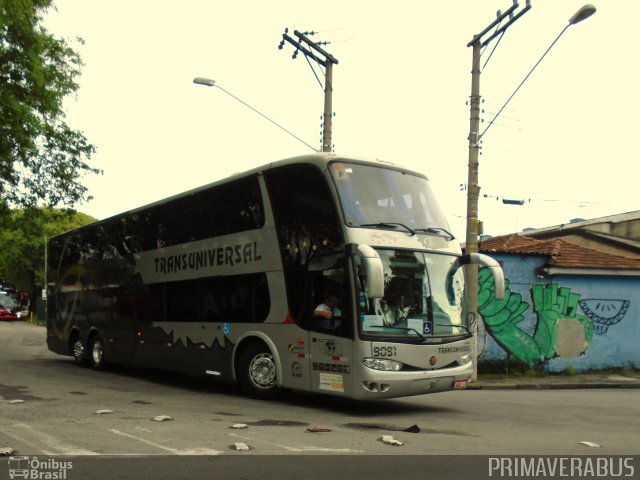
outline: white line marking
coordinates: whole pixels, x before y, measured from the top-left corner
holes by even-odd
[[[301,447],[303,448],[290,447],[282,445],[276,445],[288,451],[293,452],[309,452],[316,451],[320,452],[341,453],[365,453],[361,450],[356,450],[347,448],[343,449],[330,448],[318,447]]]
[[[26,445],[34,450],[33,454],[34,453],[43,453],[41,454],[52,456],[57,454],[57,452],[54,452],[42,449],[42,448],[34,443],[29,441],[23,436],[18,436],[11,433],[5,430],[1,430],[3,434],[17,441]]]
[[[153,431],[142,427],[137,426],[138,427],[135,427],[136,430],[145,431],[143,432],[150,433],[154,433]]]
[[[254,443],[267,443],[273,446],[278,447],[291,452],[312,452],[314,451],[332,453],[365,453],[364,450],[347,449],[349,448],[342,449],[310,446],[292,447],[272,442],[273,441],[265,442],[267,441],[262,441],[253,437],[246,436],[233,433],[229,433],[230,436],[242,439],[247,440]]]
[[[56,451],[54,454],[63,455],[98,455],[98,453],[88,450],[86,450],[70,445],[64,443],[55,437],[46,433],[36,430],[30,425],[22,423],[14,424],[12,426],[28,431],[34,437],[39,441]],[[42,451],[47,454],[51,454],[50,453]],[[19,438],[24,439],[24,436]]]
[[[117,435],[123,436],[154,447],[171,453],[175,455],[218,455],[222,453],[222,451],[204,448],[199,448],[187,450],[181,450],[165,446],[137,436],[114,429],[110,429],[111,432]]]

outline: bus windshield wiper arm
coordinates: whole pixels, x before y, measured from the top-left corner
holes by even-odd
[[[455,239],[455,237],[451,232],[444,228],[440,227],[428,227],[426,228],[418,228],[414,230],[417,232],[427,232],[439,234],[444,234],[450,237],[450,241]]]
[[[381,222],[379,223],[361,224],[360,227],[377,227],[396,228],[401,227],[407,230],[406,231],[412,235],[416,235],[416,231],[406,225],[402,223],[396,222]]]
[[[422,340],[426,342],[427,340],[428,339],[417,330],[412,328],[406,327],[390,326],[372,325],[369,327],[374,328],[388,328],[406,331],[411,332],[415,332]]]
[[[437,326],[448,327],[456,327],[464,329],[469,335],[472,335],[470,328],[465,325],[459,324],[437,324]]]

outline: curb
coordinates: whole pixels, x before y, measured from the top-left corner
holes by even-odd
[[[481,385],[470,385],[466,390],[545,390],[556,389],[560,390],[579,389],[636,389],[640,388],[640,382],[636,383],[585,383],[577,384],[567,383],[545,384],[527,384],[505,383],[499,383],[492,385],[487,384]]]

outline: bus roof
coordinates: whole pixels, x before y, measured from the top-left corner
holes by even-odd
[[[330,162],[335,160],[379,166],[398,170],[422,177],[427,178],[424,174],[408,169],[388,161],[377,159],[367,159],[354,156],[347,156],[341,155],[331,152],[319,152],[314,154],[310,154],[292,157],[271,162],[249,170],[232,174],[232,175],[186,191],[180,192],[170,196],[111,216],[73,230],[71,231],[76,231],[110,222],[122,217],[144,211],[150,208],[156,207],[168,202],[238,179],[261,173],[267,170],[278,167],[293,164],[308,163],[323,168]],[[64,235],[70,232],[65,232],[59,235]]]

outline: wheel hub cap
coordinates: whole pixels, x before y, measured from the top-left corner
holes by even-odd
[[[252,381],[257,387],[265,389],[271,387],[275,384],[276,374],[276,368],[271,355],[266,353],[262,353],[253,358],[250,365],[250,377]]]

